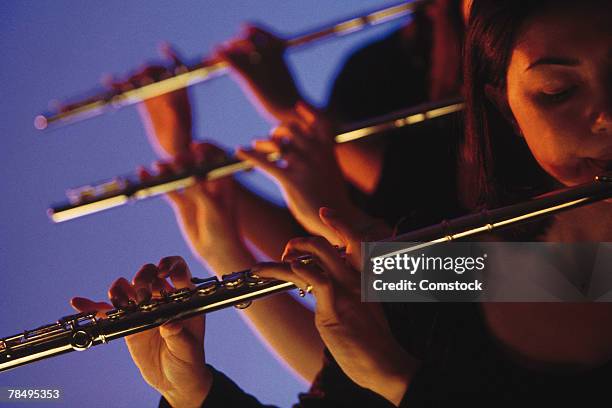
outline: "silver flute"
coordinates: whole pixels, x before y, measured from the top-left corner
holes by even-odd
[[[227,74],[228,68],[227,63],[208,58],[201,63],[190,66],[178,66],[171,75],[149,84],[136,87],[123,91],[108,91],[86,98],[72,102],[61,104],[53,111],[40,114],[34,119],[34,126],[40,130],[49,128],[53,125],[66,124],[72,123],[99,115],[141,102],[148,99],[184,88]],[[411,15],[417,9],[432,0],[414,0],[392,5],[316,29],[296,36],[286,41],[286,48],[302,47],[326,39],[343,36],[373,26]]]
[[[98,183],[89,184],[65,191],[69,202],[51,206],[47,212],[52,221],[57,223],[70,220],[101,211],[185,188],[195,184],[197,180],[213,180],[231,175],[238,172],[251,169],[252,165],[248,162],[228,158],[226,162],[212,166],[205,163],[194,168],[169,175],[154,177],[142,182],[133,176],[120,176]],[[345,143],[427,121],[446,116],[463,110],[464,104],[459,98],[440,102],[421,105],[389,114],[362,122],[349,125],[339,134],[334,137],[335,143]],[[268,154],[268,160],[273,161],[280,159],[280,155],[276,153]]]
[[[106,312],[105,318],[98,318],[95,312],[81,313],[63,317],[56,322],[31,330],[25,330],[18,334],[0,339],[0,371],[72,351],[81,351],[112,340],[157,327],[169,321],[180,320],[232,306],[245,309],[253,299],[296,288],[292,282],[262,279],[247,270],[216,277],[201,279],[195,278],[191,281],[198,286],[192,289],[184,288],[168,293],[162,292],[160,296],[139,304],[131,302],[127,306]],[[503,228],[532,221],[574,208],[586,205],[612,197],[612,172],[597,177],[591,182],[538,197],[525,202],[458,218],[385,240],[387,242],[422,242],[409,246],[404,252],[430,245],[461,239],[469,238]],[[298,260],[307,264],[315,259],[306,254]],[[378,256],[391,256],[393,252]]]

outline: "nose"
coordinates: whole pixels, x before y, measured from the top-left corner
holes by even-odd
[[[601,91],[598,96],[599,103],[597,103],[592,122],[591,129],[594,134],[601,134],[603,133],[612,135],[612,80],[608,79],[606,82],[606,86],[602,87]]]
[[[598,113],[592,125],[592,132],[595,134],[612,134],[612,112],[611,108],[606,110],[603,110]]]

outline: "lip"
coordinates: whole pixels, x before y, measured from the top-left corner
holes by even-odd
[[[588,160],[592,165],[600,170],[605,171],[607,172],[612,171],[612,158],[599,159],[589,158]]]

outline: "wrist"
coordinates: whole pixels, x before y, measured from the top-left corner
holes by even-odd
[[[198,251],[202,258],[208,266],[210,270],[219,276],[225,274],[249,268],[257,262],[240,236],[234,241],[228,244],[216,242],[206,250]]]
[[[212,386],[213,378],[212,373],[205,366],[200,380],[188,387],[176,388],[162,393],[163,396],[172,408],[200,408],[206,399]]]

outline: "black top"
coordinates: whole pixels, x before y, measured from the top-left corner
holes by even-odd
[[[596,402],[609,400],[608,390],[612,374],[612,364],[578,374],[568,375],[547,374],[526,369],[511,362],[492,339],[484,323],[479,303],[434,304],[414,303],[400,307],[387,304],[386,311],[395,336],[405,348],[421,358],[423,363],[409,387],[400,406],[404,408],[441,407],[520,407],[524,406],[565,407],[593,406]],[[353,383],[341,370],[326,351],[324,368],[319,374],[310,391],[299,395],[299,403],[293,406],[303,408],[356,407],[389,408],[393,405],[376,394]],[[223,374],[211,368],[214,374],[213,387],[202,408],[233,407],[266,407],[244,392]],[[163,399],[159,407],[169,407]]]
[[[411,383],[400,406],[406,408],[439,407],[456,407],[589,406],[598,401],[605,401],[612,374],[612,364],[585,373],[565,376],[534,372],[510,362],[487,331],[479,303],[413,303],[397,304],[385,303],[383,306],[394,336],[405,349],[421,359],[422,366]],[[409,219],[401,224],[402,231],[425,226],[463,213],[458,204],[455,183],[456,160],[455,143],[461,125],[456,117],[451,120],[435,121],[383,136],[389,138],[381,180],[375,193],[370,196],[355,194],[362,207],[372,215],[383,217],[391,223],[397,223],[406,215]],[[417,19],[410,42],[399,31],[358,51],[349,58],[337,79],[330,100],[329,110],[344,122],[351,123],[427,101],[430,31],[426,23]],[[308,393],[300,394],[298,408],[347,407],[391,408],[393,404],[371,391],[360,387],[347,377],[326,349],[323,367]],[[226,376],[211,367],[214,376],[212,389],[201,408],[234,407],[254,408],[266,406],[244,392]],[[169,407],[163,398],[159,407]]]
[[[432,224],[445,217],[452,217],[459,213],[455,190],[455,142],[460,126],[458,117],[415,125],[380,136],[387,139],[383,169],[376,191],[368,196],[351,189],[354,201],[370,215],[383,218],[391,225],[398,224],[402,231]],[[431,46],[431,29],[426,18],[418,16],[408,29],[403,28],[359,50],[349,57],[335,81],[329,100],[328,112],[341,123],[353,123],[427,102],[429,90],[429,50]],[[308,393],[300,394],[298,407],[356,407],[391,408],[392,404],[372,391],[359,387],[342,372],[330,354],[326,349],[323,368]],[[400,324],[392,330],[403,346],[414,352],[430,336],[425,328],[415,328],[415,324],[430,324],[433,308],[427,307],[422,310],[429,314],[426,318],[421,311],[409,317],[415,321],[406,321],[405,306],[387,307],[387,315],[392,325]],[[245,393],[226,376],[210,367],[214,377],[212,389],[202,407],[263,407],[255,398]],[[162,397],[159,407],[169,407]],[[414,305],[415,309],[423,306]]]
[[[386,145],[381,176],[375,192],[369,196],[352,189],[353,200],[370,215],[384,219],[393,226],[401,220],[409,220],[402,229],[426,226],[437,222],[444,218],[457,216],[461,213],[456,191],[456,145],[462,130],[461,114],[455,114],[410,126],[379,136]],[[431,39],[431,24],[425,17],[417,15],[413,23],[359,50],[349,57],[335,81],[327,109],[330,115],[343,124],[350,124],[429,102],[429,75]]]

